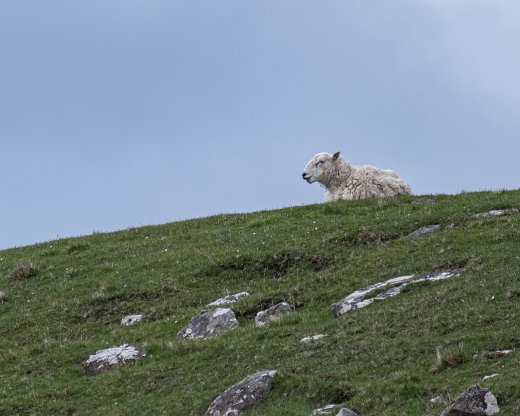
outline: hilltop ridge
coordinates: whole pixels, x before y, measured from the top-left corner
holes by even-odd
[[[270,395],[243,415],[310,415],[314,409],[333,403],[353,409],[360,415],[439,415],[468,385],[479,384],[492,390],[504,415],[520,414],[519,368],[520,232],[520,190],[442,195],[412,196],[312,205],[246,214],[230,214],[54,241],[0,252],[1,373],[0,408],[1,415],[202,415],[217,396],[234,383],[260,370],[273,369],[277,372]],[[457,278],[435,281],[422,281],[403,287],[399,294],[336,317],[331,306],[353,292],[399,277],[449,270],[462,270]],[[225,295],[249,292],[231,305],[239,325],[207,340],[184,339],[178,333],[211,302]],[[123,344],[137,344],[146,349],[146,356],[133,363],[96,374],[86,373],[83,363],[95,351]],[[253,325],[257,312],[286,301],[291,310],[279,320],[260,327]],[[128,314],[143,314],[142,321],[130,326],[121,326],[121,319]],[[299,341],[318,334],[325,335],[305,344]],[[495,210],[503,210],[503,215],[479,215]]]

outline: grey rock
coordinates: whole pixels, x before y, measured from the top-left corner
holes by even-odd
[[[436,199],[434,198],[418,198],[413,201],[413,204],[432,204],[436,203]]]
[[[282,302],[266,310],[258,312],[255,318],[255,326],[262,326],[269,322],[275,321],[280,319],[282,315],[291,311],[290,305],[286,302]]]
[[[272,387],[272,382],[276,372],[275,370],[264,370],[249,376],[225,390],[223,394],[216,398],[205,413],[204,416],[238,416],[242,410],[246,409],[258,403],[265,398]]]
[[[336,416],[358,416],[358,414],[352,410],[347,408],[342,408]]]
[[[139,322],[143,319],[143,315],[141,314],[134,314],[132,315],[128,315],[122,318],[121,323],[121,325],[126,326],[132,325]]]
[[[463,269],[448,269],[442,271],[421,275],[412,275],[393,278],[386,281],[374,284],[355,291],[342,300],[332,305],[333,316],[338,317],[348,312],[363,308],[378,300],[386,299],[397,295],[409,284],[426,281],[434,281],[448,279],[454,277],[459,276]],[[378,293],[375,297],[367,297],[372,292],[381,290],[389,286],[389,288]]]
[[[476,386],[471,386],[462,393],[440,416],[484,416],[493,415],[499,412],[499,408],[495,397],[490,390]]]
[[[437,224],[435,225],[430,225],[422,227],[411,233],[406,236],[406,238],[415,238],[428,234],[432,233],[437,230],[441,228],[441,226]]]
[[[326,414],[330,414],[340,406],[336,404],[330,404],[314,410],[311,414],[312,416]]]
[[[195,338],[204,339],[210,338],[224,331],[233,329],[239,326],[239,323],[236,318],[234,312],[230,309],[219,308],[207,311],[203,311],[196,315],[178,334],[180,337],[187,339],[191,339]]]
[[[324,334],[318,334],[317,335],[309,336],[305,337],[299,341],[303,344],[308,344],[318,341],[327,336]]]
[[[486,212],[478,213],[472,216],[475,218],[497,217],[500,216],[511,215],[519,213],[519,210],[515,208],[512,208],[508,209],[503,209],[493,210]]]
[[[92,374],[99,373],[141,358],[146,356],[146,352],[141,346],[126,344],[121,344],[123,345],[102,350],[98,350],[95,354],[89,356],[89,358],[84,362],[83,366],[86,372]]]
[[[247,292],[242,292],[235,294],[231,295],[227,295],[212,302],[206,305],[210,307],[215,306],[221,306],[221,305],[234,303],[244,297],[250,296],[251,295]]]

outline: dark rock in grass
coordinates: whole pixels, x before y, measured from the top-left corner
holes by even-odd
[[[462,393],[440,416],[485,416],[497,414],[500,411],[495,397],[490,390],[476,386],[471,386]]]
[[[180,336],[186,339],[191,339],[195,338],[204,339],[210,338],[224,331],[233,329],[239,326],[239,323],[236,318],[234,312],[230,309],[219,308],[207,311],[203,311],[196,315],[178,334]]]
[[[363,308],[377,300],[381,300],[398,295],[408,284],[426,281],[433,281],[442,280],[454,277],[459,276],[462,270],[460,269],[448,269],[442,271],[421,275],[412,275],[393,278],[386,281],[367,286],[352,293],[342,300],[332,305],[333,316],[338,317],[348,312]],[[376,296],[368,297],[371,292],[379,292]]]
[[[84,362],[83,366],[86,372],[92,374],[99,373],[141,358],[146,356],[146,352],[141,346],[126,344],[122,344],[122,345],[115,347],[97,351],[95,354],[89,356],[89,358]]]
[[[242,410],[246,409],[258,403],[263,400],[272,387],[272,383],[276,370],[263,370],[247,377],[238,383],[230,387],[221,395],[215,399],[203,416],[238,416]]]
[[[519,210],[515,208],[512,208],[508,209],[503,209],[493,210],[486,212],[484,212],[473,215],[474,219],[475,218],[498,217],[499,216],[511,215],[519,213]]]
[[[207,305],[208,307],[218,306],[226,304],[234,303],[244,297],[250,296],[251,295],[247,292],[242,292],[235,294],[231,295],[227,295],[212,302]]]
[[[286,302],[282,302],[266,310],[258,312],[255,318],[255,326],[262,326],[269,322],[279,320],[283,314],[287,313],[291,311],[290,305]]]
[[[143,315],[141,314],[134,314],[132,315],[128,315],[122,318],[121,323],[121,325],[126,326],[132,325],[139,322],[143,319]]]
[[[430,225],[422,227],[411,233],[406,236],[406,238],[416,238],[424,235],[429,234],[441,228],[441,226],[437,224],[435,225]]]

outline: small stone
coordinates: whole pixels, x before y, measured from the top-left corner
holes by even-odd
[[[314,410],[311,414],[312,416],[326,414],[330,414],[336,409],[340,406],[335,404],[334,404],[330,404],[325,406]]]
[[[472,386],[467,389],[443,412],[441,416],[486,416],[493,415],[499,412],[499,408],[495,397],[490,390],[476,386]]]
[[[5,300],[7,297],[6,292],[5,292],[1,290],[0,291],[0,302]]]
[[[499,374],[495,374],[497,373],[489,375],[488,376],[484,376],[481,381],[482,381],[482,382],[495,377],[499,376]]]
[[[236,318],[234,312],[230,309],[219,308],[207,311],[203,311],[196,315],[178,334],[180,336],[186,339],[191,339],[196,338],[205,339],[210,338],[224,331],[233,329],[239,326],[239,323]]]
[[[475,218],[479,218],[494,217],[509,215],[518,214],[519,210],[515,208],[512,208],[508,209],[501,209],[493,210],[486,212],[478,213],[472,216]]]
[[[291,311],[290,305],[286,302],[282,302],[266,310],[258,312],[255,318],[255,326],[262,326],[269,322],[280,320],[282,315]]]
[[[126,326],[132,325],[139,322],[143,319],[143,315],[141,314],[134,314],[132,315],[128,315],[122,318],[121,323],[121,325]]]
[[[232,295],[227,295],[212,302],[207,305],[208,307],[219,306],[226,304],[229,304],[237,302],[239,300],[244,297],[250,296],[251,295],[247,292],[242,292]]]
[[[316,334],[318,335],[303,337],[305,338],[301,339],[300,343],[304,344],[308,344],[319,340],[327,336],[323,334]]]
[[[225,390],[223,394],[216,398],[205,413],[204,416],[238,416],[242,410],[246,409],[258,403],[263,400],[272,387],[272,382],[276,372],[275,370],[264,370],[249,376]]]
[[[358,414],[352,410],[347,408],[342,408],[336,416],[358,416]]]
[[[93,374],[108,370],[146,356],[146,352],[141,346],[127,344],[123,344],[116,347],[97,351],[95,354],[89,356],[89,358],[84,362],[83,366],[86,372]]]
[[[407,235],[406,238],[417,238],[424,235],[432,233],[437,230],[440,229],[441,226],[437,224],[433,225],[430,225],[422,227],[415,231]]]

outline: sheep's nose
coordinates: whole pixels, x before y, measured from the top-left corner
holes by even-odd
[[[306,172],[302,173],[302,178],[305,179],[306,173],[304,173]]]

